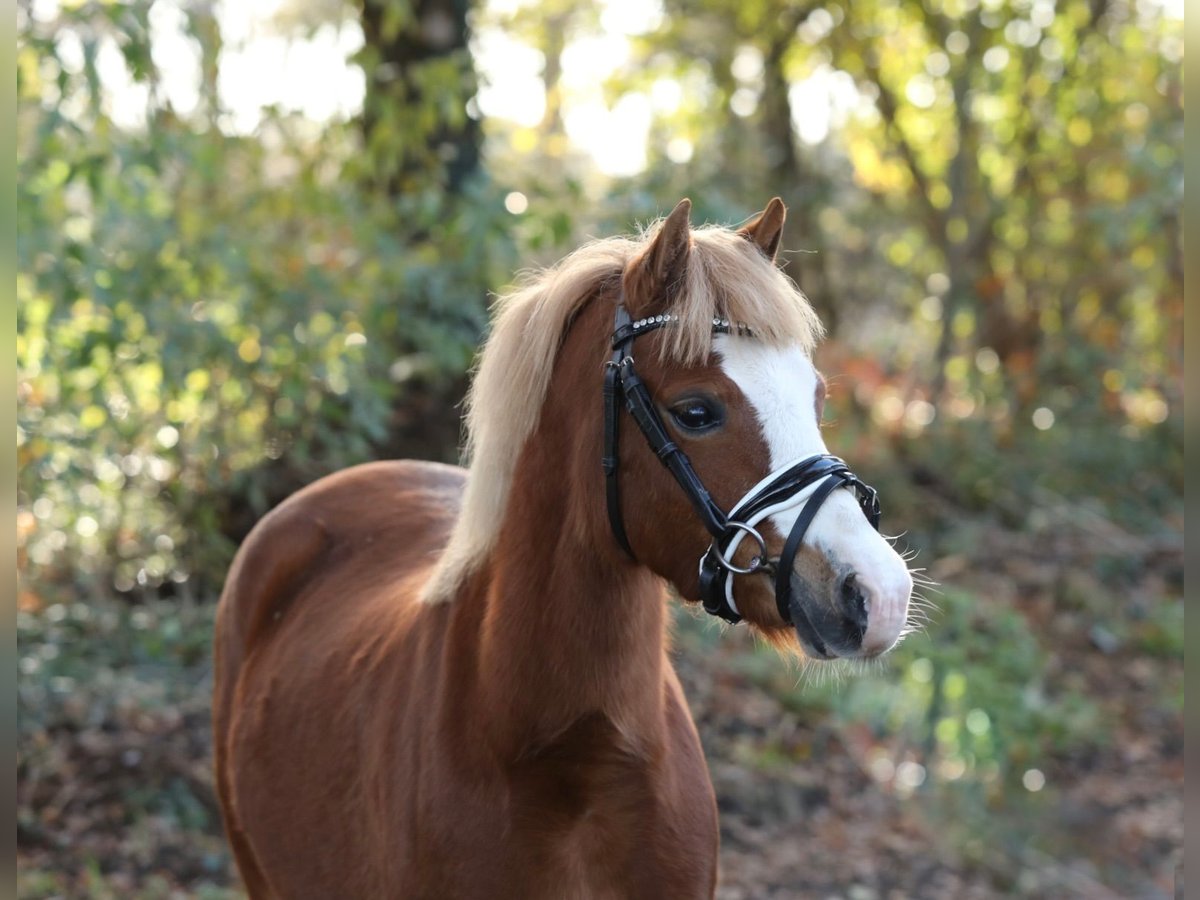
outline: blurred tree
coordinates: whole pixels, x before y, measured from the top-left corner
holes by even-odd
[[[794,123],[796,114],[792,107],[792,89],[809,51],[797,38],[797,32],[822,5],[812,0],[754,0],[706,0],[696,3],[668,0],[665,28],[647,41],[658,53],[665,44],[709,62],[715,97],[705,113],[713,116],[710,125],[719,159],[733,164],[726,176],[730,187],[742,191],[745,203],[763,202],[772,195],[783,195],[790,203],[785,247],[798,251],[789,256],[788,272],[809,294],[828,327],[836,330],[841,308],[826,269],[828,249],[816,223],[817,211],[830,201],[832,182],[816,169],[813,149],[798,145]]]
[[[540,126],[544,140],[561,146],[564,132],[563,111],[564,98],[561,81],[563,73],[563,56],[571,40],[578,35],[594,31],[599,25],[599,11],[594,0],[546,0],[536,5],[522,5],[510,13],[492,15],[490,24],[540,50],[543,57],[542,83],[545,100],[545,109]]]
[[[482,133],[477,116],[468,115],[468,105],[478,86],[469,48],[469,0],[359,0],[365,45],[358,58],[368,76],[362,121],[370,176],[393,194],[416,189],[428,190],[432,181],[455,195],[478,169]]]
[[[28,578],[42,590],[157,590],[221,577],[235,536],[290,490],[333,469],[375,457],[411,427],[429,384],[447,383],[465,371],[485,322],[485,290],[506,277],[512,266],[504,209],[484,182],[466,187],[458,204],[443,202],[437,185],[394,199],[341,174],[363,160],[356,126],[334,122],[316,133],[303,118],[269,108],[251,138],[225,132],[217,75],[224,48],[210,7],[192,6],[180,23],[201,59],[200,103],[186,115],[174,108],[163,86],[151,38],[155,1],[127,4],[87,4],[44,13],[21,9],[18,54],[19,529]],[[456,430],[451,400],[446,401],[449,434],[431,430],[421,453],[452,455]],[[120,97],[123,120],[115,119],[114,70],[131,85]],[[431,144],[426,132],[408,131],[403,145]],[[437,119],[415,122],[440,136]]]
[[[651,92],[661,79],[675,80],[698,99],[663,117],[653,132],[657,151],[683,136],[692,148],[674,165],[660,158],[641,181],[653,189],[682,183],[703,201],[733,196],[746,212],[757,198],[779,191],[791,202],[788,246],[819,251],[793,256],[789,268],[837,333],[842,321],[853,331],[841,335],[877,348],[880,374],[860,371],[858,400],[873,406],[878,423],[910,436],[940,419],[989,419],[989,440],[1009,440],[1015,431],[1048,430],[1057,417],[1109,430],[1127,422],[1132,436],[1163,424],[1170,410],[1181,409],[1182,24],[1157,5],[1115,0],[988,2],[812,2],[705,0],[685,7],[669,3],[662,27],[638,39],[639,53],[611,80],[614,93]],[[877,379],[891,371],[901,377],[897,390]]]
[[[794,271],[832,322],[843,305],[828,295],[851,293],[858,265],[847,265],[842,236],[846,210],[871,219],[860,224],[876,237],[871,247],[920,286],[902,291],[936,319],[937,343],[926,373],[938,398],[947,379],[963,380],[961,360],[994,353],[1018,408],[1035,402],[1039,377],[1098,378],[1103,373],[1063,357],[1062,332],[1084,327],[1082,346],[1096,346],[1098,319],[1123,336],[1129,351],[1158,357],[1157,378],[1165,376],[1162,341],[1178,360],[1182,283],[1178,275],[1182,132],[1179,28],[1158,9],[1108,0],[1008,4],[888,2],[841,3],[706,0],[683,8],[670,4],[663,27],[642,40],[646,74],[628,73],[616,89],[636,89],[665,71],[693,73],[702,64],[711,97],[685,126],[701,136],[690,172],[753,198],[777,190],[792,200],[790,245],[820,251],[797,257]],[[796,142],[797,98],[820,88],[811,76],[831,71],[853,75],[861,97],[871,102],[870,114],[852,114],[841,133],[814,147]],[[1146,334],[1134,308],[1153,295],[1163,315]],[[850,162],[854,189],[868,191],[869,203],[847,199],[841,163]],[[1134,258],[1143,265],[1115,266],[1105,261]],[[1038,354],[1044,339],[1057,343],[1056,352]],[[941,273],[928,291],[925,275]],[[831,228],[818,225],[825,209]]]
[[[1143,276],[1105,264],[1110,259],[1136,255],[1164,261],[1178,252],[1158,225],[1179,216],[1174,181],[1182,184],[1173,133],[1150,131],[1151,123],[1171,123],[1179,98],[1178,66],[1155,47],[1170,39],[1162,21],[1124,5],[1101,1],[1061,5],[937,6],[915,3],[875,8],[868,3],[848,6],[844,23],[831,33],[832,59],[877,100],[878,123],[852,132],[849,145],[859,182],[885,204],[908,204],[947,281],[939,292],[941,329],[933,361],[934,397],[959,367],[948,367],[956,352],[971,360],[978,350],[994,353],[1021,409],[1036,401],[1038,376],[1099,379],[1101,372],[1072,365],[1061,335],[1082,324],[1085,347],[1095,323],[1089,309],[1125,335],[1131,352],[1151,351],[1128,326]],[[1170,341],[1183,285],[1159,265],[1154,293],[1165,301],[1153,342]],[[1130,208],[1128,201],[1139,194],[1151,203]],[[1055,343],[1052,351],[1038,354],[1044,340]]]

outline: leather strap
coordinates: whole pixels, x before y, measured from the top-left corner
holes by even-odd
[[[605,401],[605,448],[602,464],[606,477],[606,495],[608,515],[616,541],[632,558],[636,559],[624,527],[620,504],[619,474],[619,437],[620,399],[624,404],[660,461],[673,475],[708,531],[715,539],[727,536],[727,519],[706,489],[682,449],[672,441],[645,385],[637,374],[629,350],[634,338],[662,327],[675,319],[669,315],[647,318],[634,323],[622,303],[617,306],[613,337],[613,356],[606,365],[603,394]],[[727,323],[714,322],[714,330],[733,328]]]
[[[842,486],[844,482],[839,475],[834,474],[827,477],[807,500],[800,512],[785,542],[776,567],[775,584],[777,609],[784,621],[790,623],[794,620],[791,611],[792,601],[791,580],[795,557],[806,533],[821,506],[834,490]],[[822,646],[819,640],[814,642],[814,647],[821,651]]]
[[[607,510],[611,528],[619,546],[632,558],[637,559],[634,555],[624,527],[620,507],[619,476],[619,427],[621,394],[620,373],[620,362],[625,353],[625,342],[614,348],[612,359],[606,364],[603,391],[605,407],[604,419],[605,429],[605,443],[602,464],[606,479]],[[616,325],[618,330],[629,325],[630,317],[621,304],[616,311]]]

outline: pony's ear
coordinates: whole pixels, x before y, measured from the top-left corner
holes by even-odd
[[[763,211],[740,229],[738,233],[757,246],[770,261],[774,262],[780,245],[786,216],[786,207],[778,196],[771,200]]]
[[[674,299],[687,268],[691,247],[690,220],[691,200],[682,199],[661,225],[647,248],[635,259],[626,272],[626,303],[630,313],[636,317],[665,310]]]

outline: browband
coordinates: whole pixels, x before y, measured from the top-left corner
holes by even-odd
[[[630,351],[634,339],[678,320],[677,316],[666,314],[632,320],[621,299],[616,308],[611,359],[606,363],[603,393],[605,404],[605,445],[602,463],[606,478],[607,512],[616,541],[631,558],[636,558],[625,531],[620,506],[619,479],[619,431],[621,399],[658,458],[674,477],[714,540],[700,560],[700,593],[705,610],[733,624],[743,620],[733,600],[731,575],[758,573],[774,575],[777,608],[785,622],[794,623],[818,651],[825,647],[802,609],[792,610],[791,577],[795,556],[820,506],[839,486],[852,489],[872,526],[879,528],[880,508],[876,491],[855,476],[842,460],[830,455],[816,455],[784,466],[761,481],[726,515],[711,497],[687,457],[670,436],[643,381],[637,376]],[[754,526],[772,513],[795,507],[803,504],[777,561],[768,559],[764,540]],[[731,563],[731,557],[746,535],[756,540],[760,551],[745,568]],[[748,327],[719,317],[711,322],[715,334],[752,335]]]

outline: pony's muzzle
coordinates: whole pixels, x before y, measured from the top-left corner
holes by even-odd
[[[900,639],[908,620],[909,605],[913,588],[912,576],[906,567],[896,557],[896,564],[869,576],[860,572],[856,579],[865,609],[866,623],[857,655],[861,657],[875,657],[890,650]]]
[[[805,653],[811,658],[828,659],[858,655],[868,623],[868,613],[866,603],[853,572],[816,585],[807,582],[797,573],[792,573],[792,589],[791,620]]]
[[[793,573],[792,621],[806,654],[817,659],[875,657],[887,651],[895,644],[907,615],[907,599],[912,587],[897,584],[892,592],[878,588],[873,581],[853,571],[847,571],[820,588],[805,584],[799,574]]]

